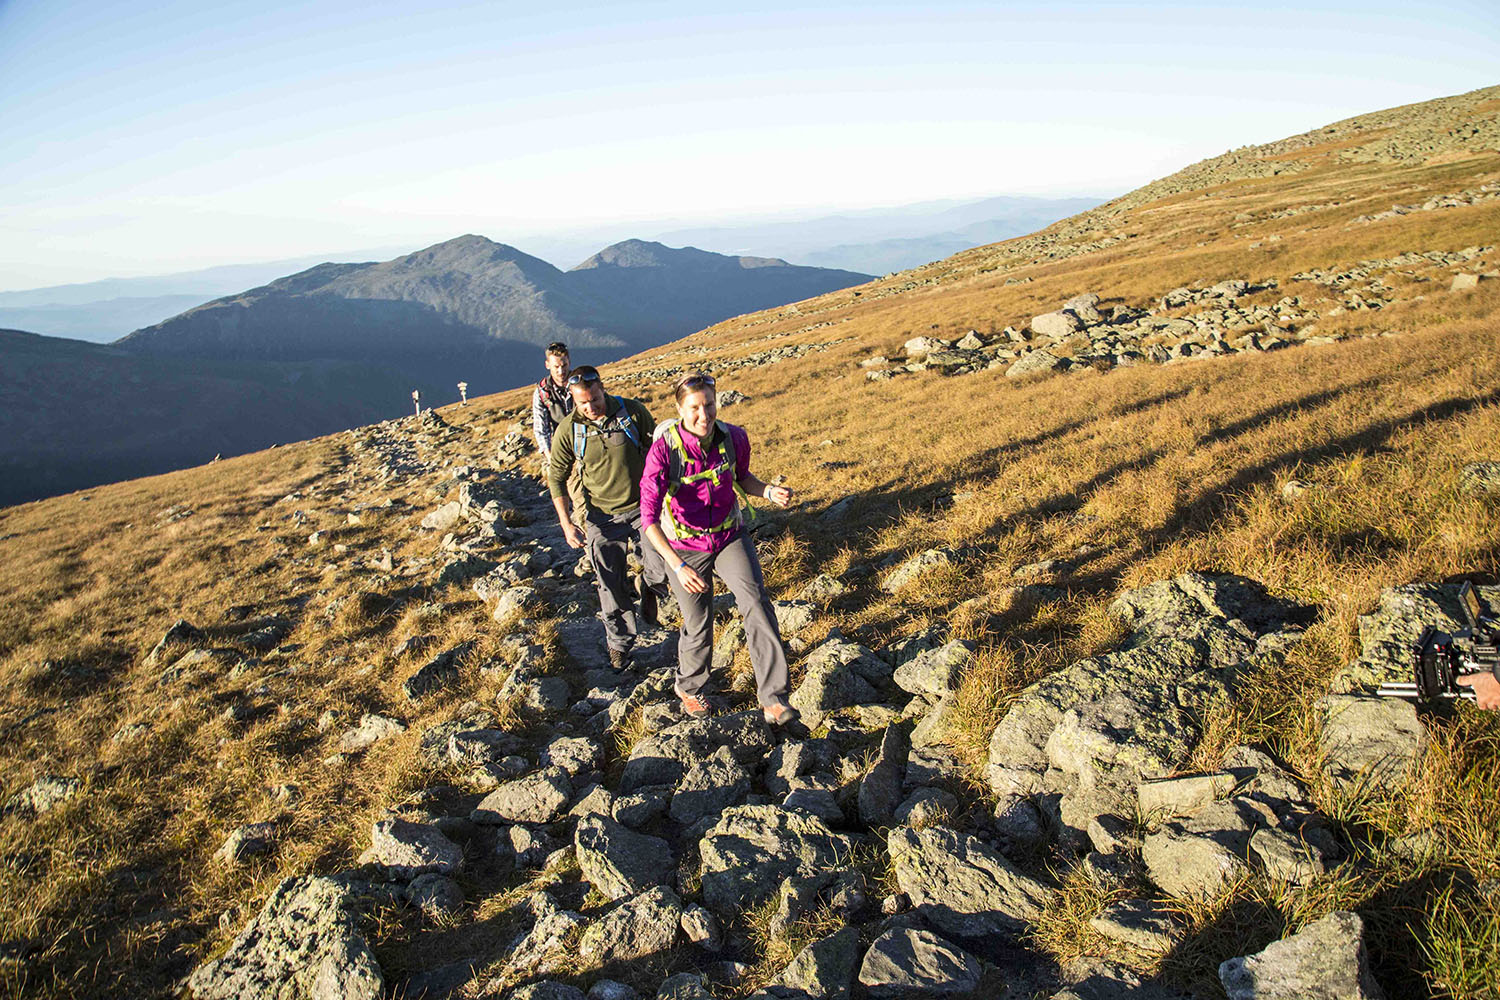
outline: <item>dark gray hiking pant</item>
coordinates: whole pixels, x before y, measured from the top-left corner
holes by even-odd
[[[610,649],[629,651],[634,647],[638,630],[635,612],[634,596],[627,570],[627,558],[632,541],[639,543],[645,585],[663,596],[667,593],[666,567],[659,553],[641,534],[641,520],[638,507],[612,516],[589,508],[586,517],[586,546],[594,571],[607,643]]]
[[[710,584],[708,592],[692,595],[683,588],[675,571],[667,575],[684,620],[679,643],[676,688],[679,695],[699,695],[709,679],[713,642],[712,601],[712,578],[716,574],[733,594],[745,626],[759,703],[763,707],[786,704],[789,684],[788,665],[777,622],[755,549],[747,534],[742,534],[717,554],[676,549],[677,555]]]

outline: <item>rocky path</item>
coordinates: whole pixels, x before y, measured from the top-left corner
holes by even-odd
[[[1302,782],[1261,747],[1234,748],[1216,773],[1184,773],[1212,706],[1232,698],[1241,679],[1287,653],[1317,611],[1273,598],[1248,579],[1190,574],[1121,595],[1110,610],[1130,633],[1115,651],[1070,667],[1023,691],[994,731],[983,799],[942,742],[944,717],[975,651],[936,629],[877,650],[835,634],[808,650],[800,637],[819,613],[811,599],[777,604],[789,645],[805,655],[794,699],[807,726],[773,730],[733,692],[715,698],[713,718],[683,718],[671,690],[675,634],[648,632],[631,671],[610,670],[576,553],[564,545],[537,482],[516,467],[524,448],[510,435],[498,447],[501,468],[450,467],[446,500],[420,519],[443,555],[424,569],[483,598],[506,631],[502,657],[480,669],[505,676],[495,707],[476,704],[420,733],[421,754],[455,779],[407,798],[374,823],[357,869],[285,879],[227,949],[194,971],[186,985],[195,998],[507,997],[551,1000],[708,997],[807,998],[939,996],[1164,997],[1181,995],[1141,980],[1123,961],[1088,959],[1061,968],[1036,948],[1033,934],[1059,904],[1062,881],[1081,872],[1116,891],[1090,925],[1121,957],[1170,953],[1186,936],[1172,900],[1208,897],[1251,870],[1295,884],[1356,861],[1366,847],[1339,837]],[[1359,916],[1337,912],[1261,953],[1226,962],[1220,975],[1229,996],[1379,996],[1365,965]],[[1412,707],[1353,694],[1330,698],[1324,740],[1339,781],[1398,780],[1423,748]],[[485,946],[426,968],[387,975],[372,947],[373,921],[392,912],[433,938],[495,918],[511,929]],[[395,428],[362,434],[354,449],[392,478],[435,470]],[[464,648],[430,649],[401,685],[413,704],[462,683]],[[340,737],[340,753],[355,755],[405,729],[401,721],[370,714]],[[744,637],[724,607],[714,657],[723,677]],[[940,560],[928,552],[890,569],[880,583],[894,592]],[[1392,634],[1432,607],[1388,608],[1370,636]],[[549,627],[568,656],[567,670],[546,670],[540,633]],[[264,831],[243,827],[223,848],[229,860],[252,853]],[[1401,669],[1374,646],[1361,681]],[[193,646],[201,634],[183,622],[162,648]],[[67,790],[36,786],[36,802]],[[840,584],[820,579],[808,597]]]

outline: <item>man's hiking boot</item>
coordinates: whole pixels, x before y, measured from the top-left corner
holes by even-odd
[[[612,668],[617,671],[623,671],[630,668],[632,661],[632,654],[630,650],[610,648],[608,651],[609,658]]]
[[[707,702],[693,695],[680,695],[680,701],[682,712],[691,718],[698,719],[705,718],[711,714],[711,709]]]
[[[785,726],[800,719],[800,713],[794,708],[788,704],[781,704],[773,706],[763,706],[764,720],[769,724],[777,726]]]

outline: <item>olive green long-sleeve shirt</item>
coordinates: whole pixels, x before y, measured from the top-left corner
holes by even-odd
[[[588,420],[576,409],[560,421],[553,434],[547,480],[552,497],[565,497],[567,480],[577,459],[575,452],[576,426],[584,427],[581,479],[587,505],[603,513],[614,515],[639,505],[639,483],[643,471],[645,452],[650,446],[656,421],[643,404],[633,399],[608,396],[604,420],[596,422]],[[635,432],[636,441],[632,441],[625,429],[627,421]]]

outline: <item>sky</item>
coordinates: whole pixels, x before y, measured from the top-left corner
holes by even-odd
[[[379,2],[0,0],[0,290],[406,244],[414,248],[472,231],[524,247],[523,236],[629,222],[687,224],[1004,194],[1112,196],[1235,146],[1276,139],[1357,114],[1500,83],[1500,2],[1232,4],[1192,3],[834,3],[762,1],[749,9],[699,2]]]

